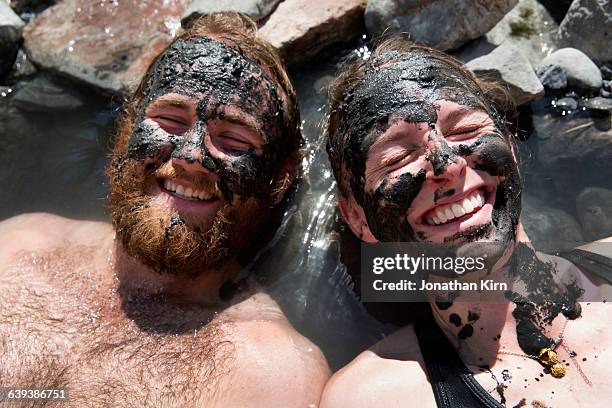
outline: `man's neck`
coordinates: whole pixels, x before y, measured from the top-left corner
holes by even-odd
[[[195,277],[158,272],[147,266],[127,253],[119,240],[114,240],[111,258],[111,265],[117,279],[121,295],[140,293],[144,295],[161,295],[170,302],[216,306],[222,304],[223,300],[220,292],[223,286],[237,276],[242,268],[235,259],[231,259],[219,267],[204,270],[201,274]]]

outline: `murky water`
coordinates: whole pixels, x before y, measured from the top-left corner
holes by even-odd
[[[356,352],[373,343],[389,328],[366,314],[350,288],[352,282],[340,257],[341,235],[336,208],[335,185],[324,149],[321,124],[326,105],[325,87],[334,73],[338,56],[333,56],[304,71],[292,73],[300,100],[307,152],[303,162],[304,179],[286,210],[279,231],[255,261],[257,270],[268,277],[269,290],[290,316],[298,329],[318,342],[336,367],[353,357]],[[0,175],[0,220],[25,212],[46,211],[73,218],[108,220],[105,202],[107,187],[104,170],[112,142],[113,124],[120,106],[118,101],[61,79],[40,73],[0,92],[0,159],[3,165]],[[524,218],[528,232],[538,247],[550,251],[612,234],[603,220],[612,219],[610,195],[604,189],[612,190],[612,135],[609,117],[595,117],[582,109],[563,113],[547,98],[532,105],[533,112],[522,110],[519,122],[529,128],[524,141],[517,141],[517,148],[525,183]],[[351,51],[366,55],[368,51],[359,44]]]

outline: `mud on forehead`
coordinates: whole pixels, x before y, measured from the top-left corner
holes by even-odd
[[[177,40],[163,53],[150,70],[147,76],[143,100],[138,112],[143,113],[147,105],[162,95],[173,92],[188,96],[204,96],[198,108],[198,115],[204,115],[211,119],[220,112],[223,105],[234,105],[258,118],[263,125],[275,126],[279,130],[283,115],[283,103],[274,81],[256,64],[223,43],[202,37],[185,40]]]
[[[487,102],[481,90],[465,73],[442,61],[419,52],[405,53],[390,51],[381,54],[369,62],[362,79],[351,89],[347,92],[339,107],[340,118],[337,136],[342,138],[344,161],[352,176],[358,179],[364,176],[367,153],[377,137],[390,126],[389,119],[399,118],[412,123],[424,122],[433,127],[437,120],[437,109],[435,102],[442,100],[454,101],[460,105],[482,109],[490,115],[498,129],[503,129],[503,122],[491,104]]]

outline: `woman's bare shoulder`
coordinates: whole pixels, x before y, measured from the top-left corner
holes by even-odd
[[[392,407],[403,407],[408,404],[421,407],[436,407],[435,401],[426,372],[413,326],[407,326],[395,332],[355,358],[352,362],[334,374],[326,386],[322,397],[321,408],[342,406],[363,407],[379,406]]]

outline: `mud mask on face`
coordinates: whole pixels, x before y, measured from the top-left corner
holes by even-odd
[[[234,194],[246,198],[251,196],[261,198],[270,196],[273,185],[273,179],[278,169],[278,156],[283,147],[282,135],[284,130],[283,105],[274,82],[260,67],[223,43],[204,38],[178,40],[164,52],[149,71],[145,84],[143,101],[138,107],[137,117],[128,148],[128,158],[135,159],[153,158],[160,164],[174,156],[189,162],[196,161],[194,152],[200,149],[202,166],[219,174],[219,188],[230,203]],[[224,120],[227,105],[254,118],[261,126],[260,134],[265,139],[261,154],[256,154],[253,149],[229,159],[213,157],[204,142],[208,123],[213,120]],[[151,124],[144,123],[146,107],[160,96],[174,93],[197,99],[197,122],[187,135],[174,135],[164,131]]]
[[[406,173],[392,179],[385,177],[375,190],[365,190],[365,164],[371,145],[390,127],[389,118],[399,118],[409,123],[427,123],[432,130],[430,137],[435,138],[434,147],[426,158],[432,165],[435,175],[441,175],[458,156],[472,156],[477,168],[504,179],[498,187],[493,214],[493,222],[501,236],[490,238],[495,240],[513,238],[520,213],[520,182],[517,168],[510,149],[503,136],[504,123],[491,105],[487,103],[479,88],[459,70],[441,61],[418,53],[404,54],[397,52],[388,52],[380,55],[370,63],[361,81],[348,92],[340,106],[341,124],[337,130],[344,139],[345,147],[344,161],[350,174],[351,188],[357,202],[363,207],[369,227],[376,238],[384,242],[413,241],[427,237],[417,235],[407,221],[407,212],[426,179],[426,172],[424,168],[413,174]],[[483,109],[493,120],[499,133],[479,137],[474,143],[450,147],[441,135],[437,135],[433,129],[438,119],[436,101],[447,100],[463,106]],[[484,235],[483,228],[470,234]],[[474,239],[482,237],[468,237]]]

